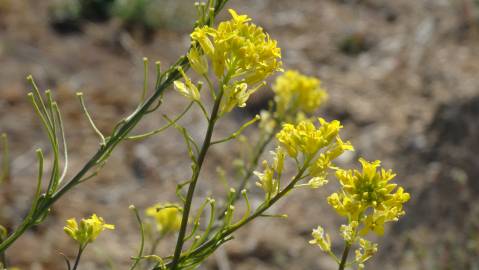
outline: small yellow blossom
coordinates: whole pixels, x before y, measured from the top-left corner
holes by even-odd
[[[312,177],[308,182],[308,184],[311,188],[316,189],[323,186],[324,185],[328,183],[328,180],[324,177]]]
[[[201,75],[204,75],[208,73],[208,63],[206,57],[207,56],[201,55],[201,54],[196,46],[193,46],[190,50],[187,55],[189,62],[194,71]]]
[[[360,237],[359,242],[360,248],[355,251],[355,256],[356,262],[361,263],[361,264],[368,260],[370,258],[376,253],[378,249],[378,245]]]
[[[64,226],[64,231],[72,238],[82,245],[89,243],[94,241],[103,230],[108,229],[112,230],[116,227],[111,224],[106,224],[103,219],[104,218],[99,217],[94,213],[90,218],[86,219],[82,219],[79,224],[77,222],[75,218],[68,219],[66,222],[66,226]]]
[[[256,184],[257,186],[262,188],[268,198],[270,198],[274,196],[278,193],[279,189],[279,184],[278,179],[275,178],[275,170],[270,166],[266,160],[265,161],[264,159],[263,164],[264,169],[262,173],[260,172],[255,171],[254,173],[259,179],[259,180]]]
[[[356,238],[358,223],[357,221],[353,221],[346,225],[341,225],[340,230],[341,235],[346,242],[350,244],[352,244],[356,239]]]
[[[322,251],[328,252],[331,251],[331,241],[329,235],[324,233],[324,229],[320,226],[319,226],[315,229],[313,229],[312,236],[313,236],[313,240],[309,241],[309,243],[314,245],[318,245]]]
[[[281,115],[287,113],[293,115],[300,112],[308,113],[312,113],[318,109],[326,100],[328,96],[325,90],[321,86],[320,81],[316,78],[303,75],[297,71],[289,70],[277,78],[275,83],[273,86],[273,90],[275,94],[275,100],[277,108],[277,112]]]
[[[221,104],[220,111],[220,115],[231,111],[236,107],[245,107],[246,103],[252,93],[253,94],[257,90],[265,84],[261,84],[252,89],[248,89],[248,85],[245,83],[234,83],[225,87],[225,93]]]
[[[185,83],[178,81],[179,80],[174,81],[174,86],[177,91],[182,95],[192,100],[200,101],[200,93],[198,88],[193,84],[191,80],[185,73],[181,67],[179,67],[178,70],[181,74],[185,82]]]
[[[154,218],[155,220],[158,231],[162,234],[166,234],[178,231],[181,225],[182,215],[182,211],[180,207],[176,204],[172,204],[166,203],[168,204],[156,204],[146,209],[146,215]]]

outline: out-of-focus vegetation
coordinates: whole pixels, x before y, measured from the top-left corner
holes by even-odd
[[[195,15],[190,3],[186,1],[168,0],[56,0],[50,7],[50,19],[52,27],[57,31],[61,33],[65,33],[80,32],[85,22],[105,22],[114,19],[120,22],[125,29],[131,32],[140,32],[146,38],[158,29],[163,28],[182,29],[190,25]],[[0,12],[1,10],[1,1],[0,3]]]

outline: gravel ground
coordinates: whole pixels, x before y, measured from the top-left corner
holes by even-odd
[[[479,160],[476,154],[479,149],[479,18],[472,0],[403,0],[399,1],[359,0],[232,0],[229,6],[249,15],[276,39],[282,49],[285,67],[320,77],[330,96],[329,102],[319,113],[328,119],[340,119],[344,126],[343,135],[355,145],[356,153],[341,160],[348,167],[358,156],[382,160],[384,165],[398,172],[398,179],[413,196],[406,208],[408,214],[398,223],[389,227],[384,237],[379,239],[380,251],[366,266],[370,269],[478,269],[479,241],[478,226]],[[110,131],[116,122],[135,108],[142,84],[142,56],[160,61],[166,65],[173,62],[188,46],[188,27],[165,26],[146,40],[137,33],[126,33],[115,20],[103,23],[87,22],[80,33],[60,34],[51,28],[48,9],[52,1],[24,1],[0,0],[0,131],[10,135],[12,163],[12,181],[2,186],[0,201],[0,223],[10,228],[18,224],[28,207],[35,183],[36,165],[34,149],[42,146],[49,157],[47,141],[26,98],[29,87],[25,81],[26,74],[33,74],[42,89],[51,88],[62,109],[70,148],[70,174],[75,173],[96,150],[98,142],[81,112],[74,93],[79,90],[84,92],[88,107],[101,130]],[[12,264],[25,269],[65,269],[60,252],[73,256],[75,249],[61,229],[66,218],[90,215],[93,210],[118,227],[115,231],[105,233],[85,255],[81,269],[110,269],[108,261],[114,262],[115,269],[124,269],[136,248],[138,237],[135,221],[128,208],[131,203],[141,209],[159,201],[175,201],[174,186],[189,176],[186,151],[176,131],[170,130],[158,136],[138,143],[128,142],[118,148],[100,174],[94,179],[78,187],[55,205],[49,218],[41,225],[26,233],[8,252]],[[264,219],[247,227],[205,264],[202,269],[236,270],[285,269],[335,269],[335,265],[317,249],[308,245],[311,229],[319,224],[332,231],[341,223],[324,200],[334,186],[318,191],[302,191],[292,195],[274,210],[289,216],[287,220]],[[238,146],[232,144],[213,148],[197,193],[201,196],[217,190],[214,180],[217,165],[228,169],[239,150]],[[159,112],[152,115],[137,128],[138,132],[153,129],[163,124],[161,114],[175,115],[186,104],[182,97],[170,90]],[[221,121],[217,136],[226,135],[247,118],[257,107],[235,112],[227,121]],[[186,116],[182,123],[192,131],[193,138],[200,139],[206,127],[197,111]],[[160,248],[161,255],[171,252],[172,241],[165,240]],[[188,25],[191,18],[179,12],[179,25]],[[337,235],[333,235],[334,249],[339,251],[342,247]],[[254,96],[253,104],[261,104],[266,95]],[[179,5],[189,6],[194,1],[178,0]]]

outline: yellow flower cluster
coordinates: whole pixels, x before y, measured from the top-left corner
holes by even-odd
[[[339,215],[346,216],[351,221],[363,222],[364,227],[360,233],[364,235],[373,230],[377,235],[382,235],[384,231],[384,223],[391,221],[397,221],[400,216],[404,215],[403,204],[409,200],[410,196],[406,193],[402,187],[397,188],[397,184],[389,183],[396,176],[391,170],[379,169],[380,161],[369,162],[361,158],[359,160],[363,168],[361,172],[357,170],[337,170],[336,175],[342,187],[340,192],[331,194],[328,199],[328,203],[336,210]],[[372,209],[372,212],[366,210]]]
[[[289,156],[293,158],[297,158],[299,154],[302,154],[305,160],[310,160],[314,158],[318,152],[320,150],[328,146],[327,153],[330,156],[335,158],[345,150],[352,150],[352,146],[349,142],[345,143],[337,136],[342,126],[339,121],[335,120],[328,122],[321,118],[318,119],[320,125],[317,129],[312,120],[303,120],[296,125],[287,123],[283,125],[282,129],[276,136],[281,146],[285,148]],[[324,157],[319,159],[327,159],[327,156]],[[323,163],[330,164],[326,161],[323,161]]]
[[[305,113],[307,114],[312,113],[318,109],[326,100],[328,96],[325,90],[321,86],[320,80],[314,77],[305,76],[294,70],[289,70],[277,78],[275,83],[272,88],[275,94],[276,110],[280,116],[286,114],[291,115],[295,115],[298,113]]]
[[[182,213],[181,207],[175,204],[171,204],[156,204],[146,209],[146,215],[154,218],[157,228],[157,229],[162,235],[178,231],[181,225]]]
[[[319,246],[322,251],[329,252],[331,251],[331,242],[330,238],[328,234],[325,234],[324,229],[320,226],[319,226],[315,229],[313,229],[312,235],[314,240],[310,240],[309,243],[315,245]]]
[[[256,183],[257,186],[262,188],[265,193],[267,197],[267,200],[276,195],[279,191],[280,187],[279,185],[284,166],[285,154],[284,150],[280,146],[271,154],[275,157],[272,165],[269,165],[265,159],[263,162],[264,172],[253,172],[260,180]]]
[[[362,238],[360,238],[359,241],[359,247],[360,248],[355,251],[355,259],[357,264],[358,262],[358,269],[364,269],[364,263],[376,253],[378,249],[378,245]]]
[[[348,225],[341,225],[340,229],[340,233],[346,243],[346,247],[345,251],[349,251],[350,247],[355,244],[360,246],[355,251],[355,259],[352,263],[357,264],[359,269],[364,269],[364,262],[374,255],[378,249],[377,244],[371,242],[361,237],[372,231],[379,235],[384,234],[384,223],[392,221],[397,221],[400,216],[404,215],[403,204],[410,199],[410,195],[404,191],[404,189],[390,182],[396,176],[391,170],[379,169],[380,165],[380,161],[369,162],[361,158],[358,161],[362,164],[362,171],[354,170],[346,170],[337,168],[336,176],[341,186],[341,191],[331,194],[328,198],[328,202],[336,211],[339,215],[347,217],[348,221]],[[319,227],[312,232],[313,239],[309,243],[318,245],[321,249],[337,259],[328,249],[330,245],[329,239],[329,235],[325,234],[322,228]],[[346,264],[344,256],[341,265]]]
[[[263,161],[264,168],[263,172],[254,172],[259,179],[257,184],[265,191],[267,199],[277,194],[280,188],[280,180],[283,169],[284,160],[286,155],[299,162],[299,158],[302,158],[302,165],[297,166],[303,167],[304,171],[308,170],[309,181],[302,185],[313,188],[317,188],[327,183],[326,177],[329,169],[334,168],[333,161],[335,159],[345,151],[354,149],[349,142],[343,142],[339,136],[339,131],[342,127],[339,121],[328,122],[319,117],[319,127],[316,127],[312,120],[304,120],[296,125],[292,124],[284,124],[282,129],[276,136],[280,145],[274,153],[273,151],[274,161],[271,166],[267,161]]]
[[[206,26],[196,28],[191,35],[193,45],[186,57],[194,71],[202,76],[208,77],[209,66],[210,62],[221,89],[222,100],[219,114],[223,115],[236,107],[244,107],[250,95],[265,85],[264,80],[273,73],[280,70],[282,65],[280,48],[277,47],[277,42],[269,37],[262,28],[250,23],[251,19],[246,15],[238,15],[234,10],[229,9],[232,19],[219,24],[217,28]],[[185,83],[175,81],[175,88],[183,95],[193,100],[199,101],[199,90],[184,73],[180,70]]]
[[[229,21],[221,22],[216,29],[208,26],[197,27],[191,35],[192,40],[198,43],[203,51],[212,63],[213,68],[215,75],[219,78],[226,74],[230,78],[234,78],[241,77],[247,85],[252,85],[257,84],[276,71],[281,69],[281,51],[277,46],[277,42],[271,39],[268,34],[264,33],[262,28],[250,23],[251,19],[246,15],[238,15],[233,9],[228,10],[233,18]],[[190,55],[190,62],[194,64],[195,70],[200,74],[206,70],[204,66],[205,61],[199,60],[199,52],[195,55]]]
[[[68,219],[66,222],[66,226],[64,226],[64,231],[73,239],[78,242],[82,246],[86,244],[94,241],[103,230],[108,229],[112,230],[116,227],[111,224],[106,224],[102,217],[98,217],[95,213],[90,218],[82,219],[79,224],[77,222],[75,218]]]

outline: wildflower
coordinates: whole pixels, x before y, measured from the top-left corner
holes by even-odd
[[[102,217],[98,217],[95,213],[90,218],[86,219],[82,219],[79,224],[77,222],[75,218],[68,219],[66,222],[66,226],[64,226],[64,230],[67,234],[81,245],[85,245],[86,244],[94,241],[103,230],[108,229],[112,230],[116,227],[114,225],[105,223]]]
[[[379,169],[380,161],[369,162],[361,158],[359,160],[363,168],[362,172],[355,170],[346,170],[338,169],[336,175],[342,187],[340,192],[334,193],[328,197],[328,203],[341,215],[347,217],[355,222],[359,222],[363,225],[359,232],[361,235],[365,235],[371,231],[378,235],[384,234],[384,227],[385,223],[398,220],[400,216],[404,215],[403,204],[409,200],[410,196],[402,187],[397,188],[397,184],[391,184],[390,181],[396,176],[391,170]]]
[[[277,111],[281,116],[288,112],[288,114],[295,115],[298,113],[312,113],[317,110],[319,106],[325,102],[328,96],[325,90],[321,86],[320,81],[316,78],[303,75],[296,71],[292,70],[286,72],[277,78],[275,83],[273,86],[273,90],[275,94],[275,100],[277,108]]]
[[[309,180],[308,184],[311,188],[316,189],[328,183],[328,180],[324,177],[314,177]]]
[[[181,67],[179,67],[178,70],[181,74],[185,82],[185,83],[178,81],[179,80],[174,81],[174,86],[177,91],[184,96],[190,99],[198,101],[200,100],[200,93],[198,87],[193,84],[191,80],[185,73]]]
[[[191,35],[192,42],[198,44],[212,65],[214,73],[224,86],[226,101],[224,105],[223,112],[227,112],[236,106],[242,107],[253,92],[257,90],[264,80],[274,72],[281,70],[281,51],[277,46],[277,42],[273,40],[264,32],[262,28],[250,23],[251,19],[246,15],[238,15],[235,11],[229,9],[232,19],[221,23],[215,28],[208,26],[197,27]],[[204,61],[198,56],[196,51],[192,51],[189,56],[189,60],[196,72],[204,75],[206,65]],[[253,90],[246,90],[249,88]]]
[[[378,245],[369,241],[365,239],[361,238],[359,241],[360,248],[355,251],[355,256],[356,262],[361,263],[361,264],[368,260],[370,258],[376,253],[378,249]]]
[[[274,168],[271,167],[266,160],[265,161],[264,159],[263,164],[264,169],[262,173],[260,172],[255,171],[254,173],[259,179],[259,180],[256,184],[257,186],[262,188],[266,194],[267,198],[270,198],[276,195],[279,190],[279,184],[278,179],[275,178],[275,172]]]
[[[203,75],[207,74],[208,70],[208,63],[206,57],[200,53],[199,49],[197,47],[193,46],[190,50],[187,55],[189,62],[194,71],[201,75]]]
[[[224,90],[225,92],[221,105],[220,110],[220,115],[231,111],[236,107],[246,107],[246,101],[249,99],[250,95],[257,91],[261,87],[265,84],[259,85],[253,89],[248,89],[248,85],[245,83],[233,83],[235,84],[227,85]]]
[[[320,127],[317,129],[311,120],[305,120],[296,125],[290,124],[284,124],[282,129],[276,136],[281,145],[287,150],[289,156],[296,158],[300,152],[302,154],[307,158],[313,158],[320,149],[331,144],[333,139],[338,135],[339,131],[342,127],[339,121],[335,120],[331,122],[327,122],[323,119],[319,117]]]
[[[178,231],[181,225],[182,213],[181,215],[182,209],[178,205],[174,204],[170,204],[156,204],[146,209],[146,215],[154,218],[156,223],[157,229],[161,234],[166,234]]]
[[[352,244],[356,239],[356,230],[358,226],[358,222],[357,221],[353,221],[346,225],[341,225],[340,230],[341,235],[346,242]]]
[[[309,243],[314,245],[318,245],[322,251],[329,252],[331,249],[331,241],[329,235],[324,233],[324,229],[320,226],[319,226],[315,229],[313,229],[312,236],[313,236],[313,240],[309,241]]]

